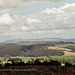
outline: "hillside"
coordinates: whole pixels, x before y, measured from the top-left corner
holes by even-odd
[[[12,56],[21,56],[32,57],[45,56],[59,56],[63,55],[68,56],[75,56],[75,44],[69,44],[62,42],[51,42],[47,43],[42,43],[34,44],[26,45],[22,45],[12,44],[0,45],[0,55],[1,57]]]
[[[73,44],[66,44],[62,45],[57,45],[48,47],[49,50],[52,50],[50,49],[54,50],[63,51],[64,52],[64,56],[75,56],[75,51],[74,53],[75,47],[75,45]]]
[[[69,39],[57,38],[38,38],[34,39],[13,39],[4,41],[0,43],[1,44],[13,43],[18,44],[29,44],[30,43],[31,44],[43,42],[45,43],[48,42],[66,42],[75,43],[75,39]]]
[[[32,57],[39,56],[47,56],[51,55],[52,56],[56,55],[60,56],[64,54],[62,51],[51,50],[47,50],[47,47],[50,46],[46,44],[42,44],[30,45],[20,45],[12,44],[9,44],[5,45],[0,45],[0,56],[4,57],[2,56],[6,57],[7,56],[34,56]]]

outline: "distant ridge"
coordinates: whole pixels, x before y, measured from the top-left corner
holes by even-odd
[[[47,42],[57,42],[61,41],[66,42],[74,42],[75,44],[75,39],[74,38],[72,39],[68,39],[56,38],[41,38],[37,39],[18,39],[8,40],[0,43],[0,45],[3,44],[1,45],[9,43],[16,44],[24,44],[27,43],[25,44],[34,43]]]

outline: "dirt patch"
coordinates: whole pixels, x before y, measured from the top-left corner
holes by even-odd
[[[50,49],[57,50],[68,51],[73,51],[71,49],[63,48],[56,46],[51,46],[47,48]]]
[[[65,48],[64,48],[57,46],[51,46],[49,47],[48,48],[48,49],[55,50],[60,50],[64,52],[64,56],[75,56],[75,53],[73,52],[69,52],[73,50]]]
[[[73,52],[64,51],[64,56],[75,56],[75,53]]]

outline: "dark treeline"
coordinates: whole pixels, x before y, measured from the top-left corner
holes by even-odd
[[[41,60],[39,59],[37,59],[33,60],[35,59],[30,60],[27,62],[26,63],[20,59],[14,59],[12,60],[8,60],[7,64],[6,62],[4,66],[4,67],[9,66],[20,66],[33,65],[43,65],[56,66],[61,66],[61,63],[59,61],[51,60],[46,61],[48,60],[39,61]],[[75,67],[75,65],[72,64],[68,62],[65,62],[65,66],[70,67]],[[9,63],[10,62],[12,63]]]
[[[24,61],[17,62],[13,61],[10,63],[5,63],[5,66],[18,66],[31,65],[47,65],[54,66],[52,65],[61,66],[61,64],[57,61],[52,61],[54,60],[48,61],[44,61],[42,62],[38,59],[34,60],[32,60],[27,62],[27,63],[22,62]]]

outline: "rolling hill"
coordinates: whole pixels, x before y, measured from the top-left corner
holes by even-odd
[[[75,44],[72,42],[65,42],[61,41],[59,42],[44,42],[38,43],[30,44],[30,41],[28,45],[27,43],[25,44],[19,44],[7,43],[3,45],[0,45],[0,56],[4,57],[9,56],[21,56],[32,57],[45,56],[57,56],[55,55],[59,56],[64,55],[65,51],[64,53],[64,49],[67,50],[71,50],[67,52],[70,52],[72,55],[72,52],[75,52]],[[73,54],[74,56],[74,53]]]
[[[0,45],[0,56],[4,57],[9,56],[34,56],[32,57],[39,56],[47,56],[51,55],[52,56],[56,55],[60,56],[64,54],[62,51],[50,50],[49,50],[46,48],[50,45],[46,44],[42,44],[30,45],[21,45],[11,44],[8,44],[4,45]]]
[[[38,39],[14,39],[5,41],[0,43],[1,44],[13,43],[16,44],[29,44],[40,43],[43,42],[41,43],[52,42],[66,42],[75,43],[75,39],[68,39],[56,38],[40,38]]]

